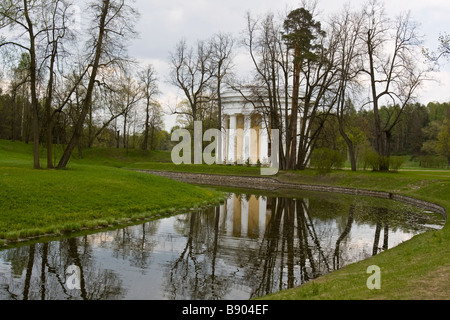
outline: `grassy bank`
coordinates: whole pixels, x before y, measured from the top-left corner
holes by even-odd
[[[215,200],[219,195],[212,191],[162,178],[117,168],[104,162],[120,163],[119,159],[109,159],[103,155],[96,155],[86,160],[72,160],[69,170],[31,170],[31,146],[16,142],[0,141],[0,240],[15,240],[48,234],[59,234],[70,231],[100,227],[140,219],[169,214],[181,208],[187,208]]]

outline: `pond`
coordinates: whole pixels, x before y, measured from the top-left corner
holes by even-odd
[[[395,246],[420,233],[441,228],[445,222],[442,217],[419,208],[393,201],[367,197],[285,190],[274,194],[259,194],[255,191],[232,192],[222,204],[162,219],[117,229],[20,245],[0,251],[0,300],[66,300],[70,299],[101,300],[129,299],[154,300],[245,300],[296,286],[351,263],[364,259]]]

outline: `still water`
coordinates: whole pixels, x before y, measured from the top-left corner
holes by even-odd
[[[393,247],[417,234],[442,227],[445,221],[437,214],[426,213],[421,209],[387,200],[332,194],[286,191],[283,197],[262,195],[254,193],[230,193],[227,199],[219,205],[143,224],[92,234],[20,246],[0,251],[0,299],[36,300],[99,299],[205,300],[248,299],[296,286],[346,265],[366,258]]]

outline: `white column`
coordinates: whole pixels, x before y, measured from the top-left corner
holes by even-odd
[[[228,138],[227,136],[228,134],[227,124],[228,122],[228,117],[226,116],[223,117],[222,130],[221,128],[222,132],[222,163],[226,163],[228,147],[227,149]]]
[[[227,161],[236,162],[236,135],[237,121],[236,114],[231,114],[230,117],[229,139],[228,144],[228,157]]]
[[[263,120],[260,132],[260,153],[259,158],[261,163],[263,163],[267,164],[270,161],[268,153],[269,149],[268,150],[269,139],[268,134],[267,127],[264,121]]]
[[[224,163],[227,163],[229,155],[229,133],[228,122],[229,116],[225,116],[225,124],[224,129],[225,127],[224,142],[223,148],[224,150],[223,156],[224,158]]]
[[[243,160],[245,164],[248,159],[249,159],[250,155],[250,143],[251,123],[251,116],[249,115],[244,115],[244,141]]]

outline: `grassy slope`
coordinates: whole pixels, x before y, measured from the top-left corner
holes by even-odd
[[[163,178],[116,168],[126,159],[121,151],[116,158],[107,159],[105,155],[93,154],[86,160],[76,160],[71,162],[69,170],[31,170],[31,151],[29,146],[16,142],[0,141],[0,239],[16,240],[20,238],[90,228],[128,221],[130,219],[141,219],[170,213],[178,209],[191,207],[217,198],[218,194],[208,190]]]

